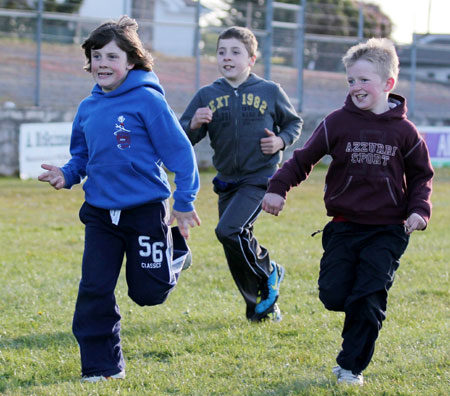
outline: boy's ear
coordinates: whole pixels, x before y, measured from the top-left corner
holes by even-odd
[[[250,61],[249,63],[250,67],[253,67],[256,61],[256,54],[250,57]]]
[[[392,77],[391,77],[387,79],[385,86],[385,91],[388,92],[392,90],[395,85],[395,79]]]
[[[130,70],[134,68],[135,64],[128,64],[126,67],[127,70]]]

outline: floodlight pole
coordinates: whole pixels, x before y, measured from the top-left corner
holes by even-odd
[[[413,39],[411,47],[411,58],[410,60],[411,64],[410,87],[410,96],[408,100],[408,117],[413,118],[415,114],[415,100],[416,92],[415,94],[416,83],[417,61],[417,34],[413,32]]]
[[[264,55],[264,78],[270,81],[271,75],[272,48],[273,42],[273,27],[272,23],[273,19],[273,0],[267,0],[266,7],[266,17],[265,26],[266,34],[265,38]]]
[[[41,51],[42,29],[42,22],[43,4],[43,0],[39,0],[38,5],[37,15],[36,32],[36,41],[37,45],[36,62],[36,77],[35,100],[35,106],[39,107],[40,103],[40,79],[41,57]]]
[[[298,80],[297,92],[298,100],[297,111],[301,113],[303,109],[304,79],[304,54],[305,32],[305,14],[306,4],[307,0],[300,0],[300,6],[298,14],[298,75],[297,82]]]

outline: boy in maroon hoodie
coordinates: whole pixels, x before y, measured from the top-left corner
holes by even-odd
[[[398,76],[398,58],[392,43],[385,39],[372,39],[349,48],[343,59],[346,70],[349,92],[343,107],[331,113],[321,122],[303,148],[295,151],[292,158],[283,165],[272,178],[262,204],[263,210],[276,216],[283,208],[288,190],[305,180],[315,164],[326,154],[333,157],[326,178],[324,198],[327,214],[333,218],[324,228],[322,241],[324,252],[320,263],[319,298],[328,310],[345,312],[342,349],[337,357],[338,366],[332,369],[339,383],[363,385],[362,371],[368,366],[373,354],[375,343],[385,317],[388,290],[392,285],[399,261],[408,244],[410,234],[415,230],[425,230],[431,214],[431,190],[433,173],[426,144],[415,127],[406,117],[406,102],[403,97],[390,93],[394,87]]]

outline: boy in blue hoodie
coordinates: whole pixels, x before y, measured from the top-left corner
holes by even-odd
[[[189,104],[180,121],[192,144],[196,144],[208,134],[214,151],[213,163],[218,172],[213,181],[214,191],[218,194],[219,222],[215,230],[217,237],[222,244],[232,276],[245,301],[247,319],[257,322],[270,318],[275,321],[281,321],[281,315],[276,303],[279,293],[280,284],[284,276],[284,268],[272,260],[267,249],[259,244],[253,233],[254,222],[261,211],[261,203],[270,177],[275,173],[282,158],[282,151],[297,140],[300,135],[302,122],[282,88],[278,84],[261,78],[250,72],[256,61],[257,42],[253,33],[248,29],[234,26],[227,29],[220,34],[217,41],[217,59],[219,71],[223,77],[199,90]]]
[[[74,119],[70,146],[71,160],[61,168],[46,164],[41,165],[46,171],[38,177],[40,181],[49,182],[55,189],[70,188],[87,176],[84,186],[85,202],[80,209],[80,219],[85,225],[85,247],[82,266],[82,274],[73,322],[73,332],[80,346],[82,375],[84,381],[94,382],[111,378],[120,379],[125,377],[125,368],[120,339],[120,316],[114,293],[125,253],[127,258],[126,275],[129,297],[141,306],[162,304],[175,286],[180,272],[190,261],[190,253],[185,240],[189,235],[189,228],[201,224],[193,205],[199,186],[199,178],[195,157],[190,143],[164,97],[164,91],[152,69],[153,61],[151,55],[144,48],[137,33],[138,26],[135,20],[124,16],[118,20],[104,23],[94,30],[82,45],[86,56],[85,70],[91,73],[96,83],[90,96],[83,100]],[[170,214],[167,202],[171,192],[163,164],[175,174],[176,190],[173,195],[174,203]],[[170,227],[176,219],[179,227]]]

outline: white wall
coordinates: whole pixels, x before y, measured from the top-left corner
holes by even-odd
[[[169,55],[180,56],[193,56],[193,49],[195,30],[195,17],[196,7],[188,7],[184,5],[177,7],[170,6],[164,1],[157,1],[155,8],[155,19],[153,43],[153,50]]]
[[[130,15],[130,0],[84,0],[80,8],[79,12],[80,16],[102,18],[111,18],[115,19],[119,17],[124,14]]]

